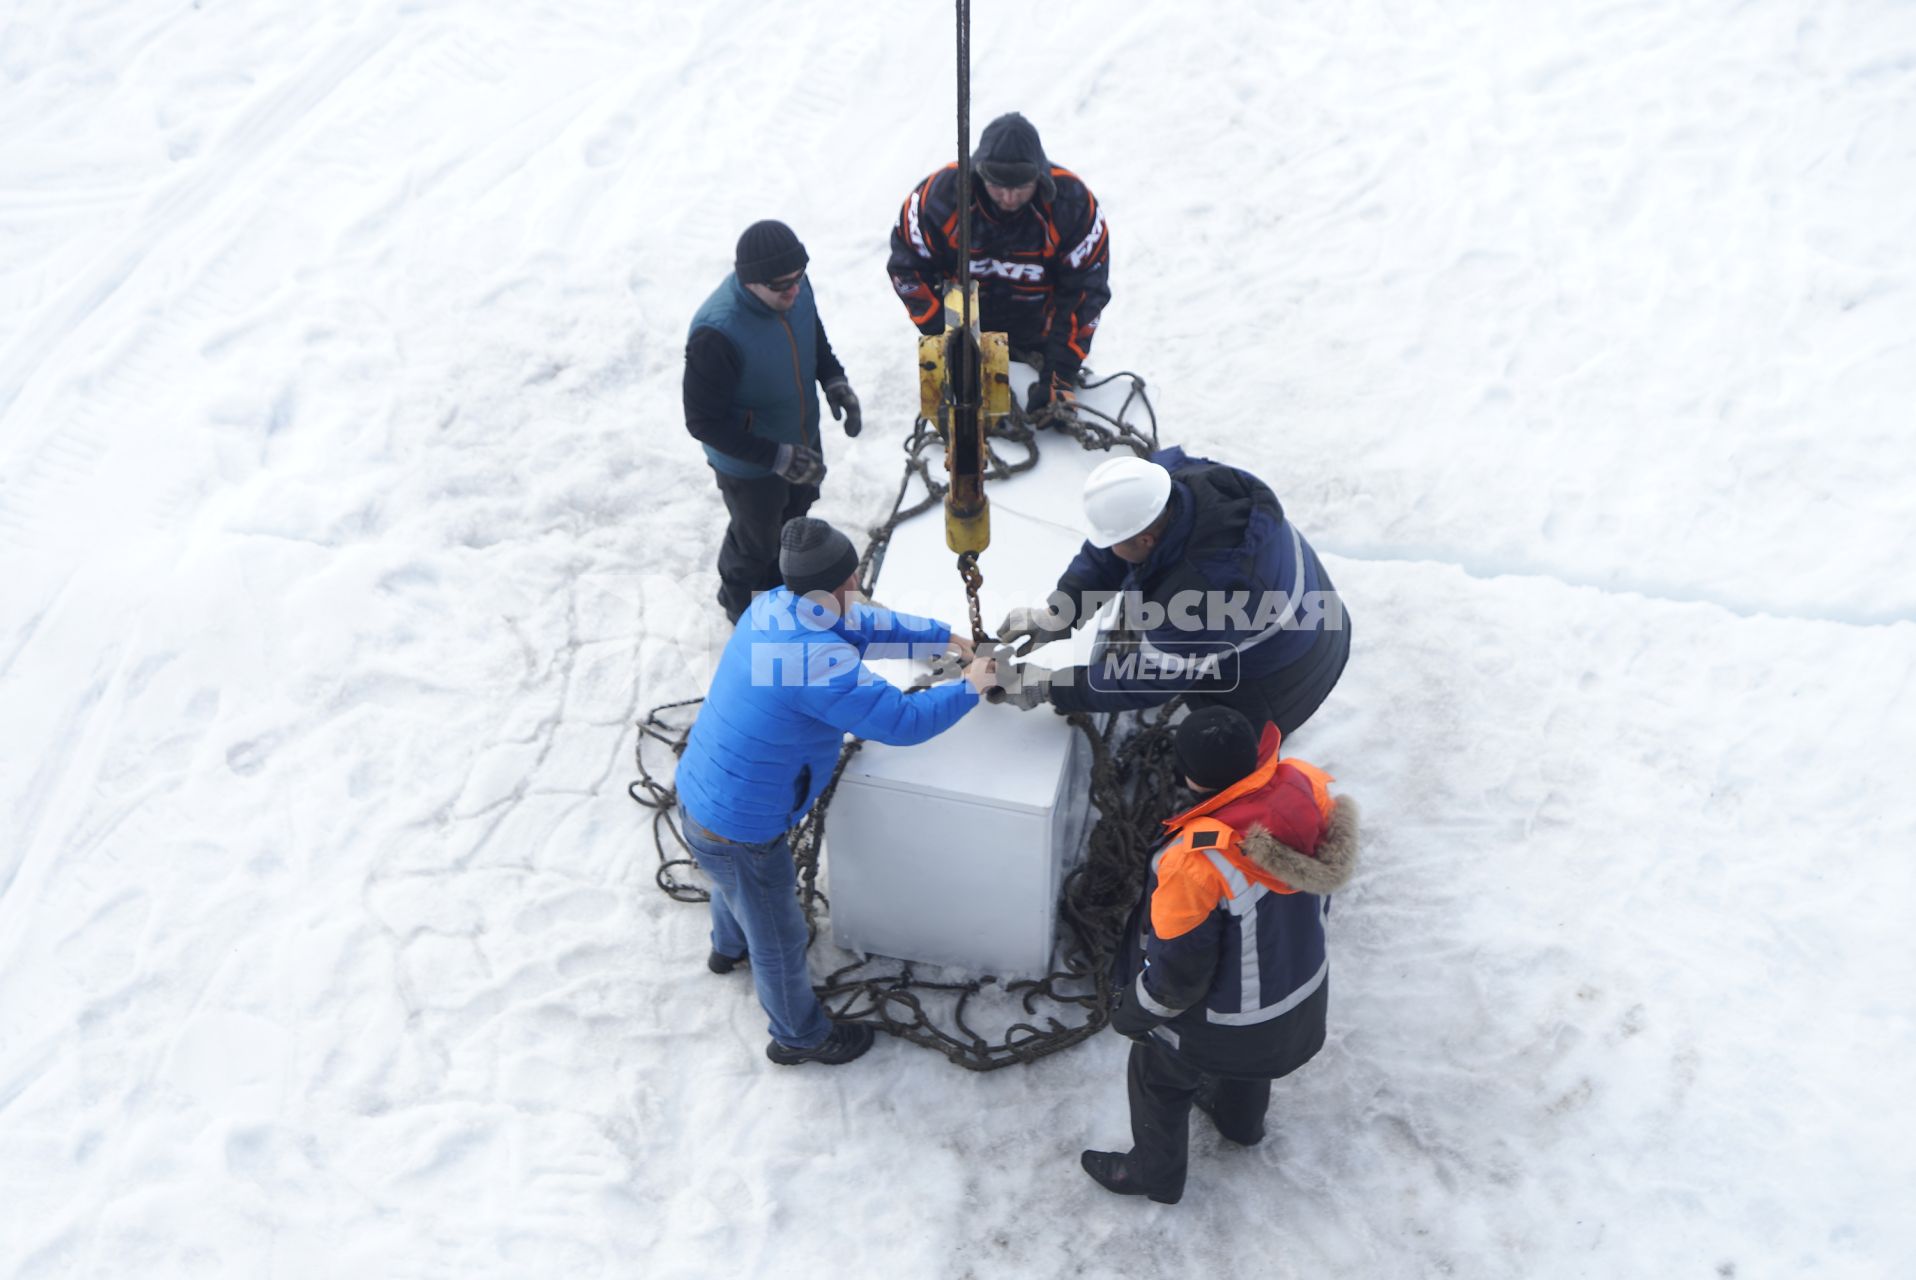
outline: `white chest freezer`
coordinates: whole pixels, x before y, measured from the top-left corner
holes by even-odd
[[[1057,903],[1064,875],[1083,849],[1088,811],[1088,747],[1082,734],[1048,712],[1038,712],[1053,723],[1012,724],[999,716],[1002,708],[982,706],[944,738],[945,749],[898,749],[866,744],[844,776],[830,808],[826,848],[827,884],[835,941],[853,951],[948,965],[999,977],[1040,976],[1051,969]],[[981,725],[961,738],[961,730],[975,718]]]
[[[869,742],[851,758],[827,813],[824,863],[834,940],[855,952],[947,965],[998,977],[1040,976],[1051,970],[1058,896],[1065,873],[1081,858],[1089,822],[1089,746],[1082,733],[1046,706],[1029,712],[982,702],[951,730],[926,744],[902,748]],[[993,541],[980,558],[984,622],[994,628],[1012,605],[1041,605],[1086,536],[1080,496],[1085,475],[1114,454],[1086,451],[1070,436],[1042,434],[1040,464],[1030,472],[988,486]],[[943,513],[935,509],[901,525],[892,536],[874,596],[884,606],[940,618],[962,634],[969,631],[963,586],[944,540]],[[1092,626],[1033,655],[1042,666],[1063,667],[1088,658]],[[908,684],[916,672],[904,662],[874,662],[872,668],[896,685]],[[1014,365],[1014,393],[1020,393],[1030,374]]]

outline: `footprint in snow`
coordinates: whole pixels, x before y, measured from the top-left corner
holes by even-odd
[[[605,124],[587,143],[582,156],[589,167],[599,168],[616,163],[624,157],[635,126],[635,119],[629,114],[622,113]]]
[[[241,777],[252,777],[264,768],[280,741],[279,734],[268,734],[257,738],[246,740],[229,748],[226,757],[229,768]]]

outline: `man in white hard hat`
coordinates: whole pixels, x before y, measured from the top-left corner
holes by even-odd
[[[1326,570],[1267,485],[1247,472],[1172,448],[1145,459],[1124,456],[1102,464],[1086,479],[1083,508],[1093,533],[1060,579],[1047,607],[1013,609],[1000,629],[1000,638],[1021,653],[1070,633],[1116,596],[1119,603],[1089,664],[1054,672],[1029,663],[1019,669],[1010,701],[1027,710],[1047,703],[1062,712],[1119,710],[1154,706],[1186,693],[1198,704],[1233,706],[1258,726],[1272,722],[1287,736],[1314,714],[1340,678],[1349,654],[1349,619]]]

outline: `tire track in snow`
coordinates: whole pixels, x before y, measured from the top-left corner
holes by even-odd
[[[188,251],[195,228],[213,224],[264,186],[277,158],[292,147],[291,136],[358,69],[391,43],[396,26],[390,21],[334,48],[242,118],[221,147],[154,199],[137,229],[102,257],[103,266],[22,324],[23,335],[0,359],[0,427],[17,427],[19,399],[36,376],[71,365],[60,354],[145,266],[176,244]],[[213,309],[236,314],[244,299],[237,287],[221,292],[222,278],[202,272],[187,296],[187,306],[167,307],[154,319],[143,319],[97,384],[82,375],[48,391],[51,401],[20,436],[13,475],[0,470],[0,545],[45,549],[97,537],[87,512],[102,504],[72,502],[73,492],[100,475],[112,456],[107,443],[126,415],[151,411],[188,345],[180,329]],[[134,501],[108,504],[121,520],[157,515],[170,524],[189,511],[199,486],[165,471],[193,461],[186,450],[168,450],[158,455],[157,473],[128,458],[119,479],[136,494]]]
[[[351,75],[392,41],[398,25],[390,16],[374,28],[340,44],[315,61],[307,71],[250,112],[228,136],[224,144],[158,197],[142,219],[141,227],[104,256],[104,264],[43,312],[13,349],[0,357],[0,422],[4,418],[34,373],[48,366],[55,353],[82,324],[112,298],[156,249],[199,218],[224,194],[240,188],[240,179],[263,166],[283,144],[296,122],[307,117]]]
[[[348,77],[393,44],[393,22],[336,48],[245,118],[216,157],[156,203],[144,234],[123,242],[105,267],[37,324],[37,344],[14,349],[0,364],[0,423],[4,423],[27,382],[88,320],[143,265],[164,255],[206,257],[193,238],[203,229],[220,237],[187,289],[134,329],[122,354],[96,383],[75,377],[55,392],[77,402],[68,418],[44,415],[55,426],[32,447],[30,459],[0,493],[0,545],[57,544],[63,535],[84,534],[92,505],[65,501],[73,491],[113,469],[131,470],[143,485],[114,518],[181,524],[197,509],[202,484],[191,449],[171,446],[144,470],[108,448],[128,416],[148,411],[210,347],[205,336],[231,326],[256,300],[253,284],[265,268],[284,269],[279,255],[289,236],[312,230],[302,211],[343,168],[366,171],[387,142],[378,127],[414,99],[456,80],[496,80],[503,74],[491,58],[460,32],[425,28],[398,52],[377,96],[348,98],[346,128],[333,130],[318,109]],[[125,636],[99,656],[85,698],[65,709],[58,741],[50,741],[31,784],[38,793],[0,872],[0,940],[22,936],[20,915],[39,899],[45,874],[85,806],[81,794],[96,776],[123,695],[130,638]],[[43,639],[37,619],[5,661],[11,670]],[[330,166],[305,164],[280,181],[281,161],[325,149]],[[37,616],[43,620],[74,581],[59,574],[60,586]],[[129,599],[125,611],[136,620],[143,602]],[[249,211],[244,202],[264,191],[268,197]]]
[[[60,1035],[47,1037],[15,1056],[13,1062],[0,1072],[0,1115],[4,1113],[31,1085],[45,1074],[58,1055]]]
[[[25,215],[49,217],[74,213],[88,213],[112,210],[131,202],[142,193],[138,184],[117,183],[106,185],[70,188],[50,191],[33,188],[0,188],[0,215]]]
[[[285,248],[311,237],[308,213],[341,174],[366,175],[386,142],[382,131],[410,105],[457,81],[498,81],[503,75],[493,54],[462,32],[426,28],[395,50],[390,35],[348,45],[240,124],[222,154],[243,153],[247,162],[208,163],[190,186],[160,199],[162,228],[117,256],[157,262],[175,241],[174,257],[207,252],[195,242],[199,227],[221,237],[183,295],[164,299],[163,311],[139,324],[97,382],[75,377],[48,394],[78,403],[68,411],[42,414],[56,433],[22,449],[20,469],[10,478],[0,476],[0,544],[39,547],[98,538],[70,498],[108,456],[107,440],[124,433],[127,417],[150,416],[179,371],[214,353],[245,327],[239,318],[259,302],[258,281],[285,274]],[[172,448],[118,467],[121,492],[109,506],[119,519],[178,528],[198,509],[205,485],[189,449]],[[360,66],[376,58],[386,64],[372,93],[344,98],[333,111],[319,105]],[[200,199],[218,173],[236,174],[250,163],[256,173],[214,200]],[[301,127],[311,140],[272,156],[271,138]],[[63,337],[57,324],[42,324],[43,347]],[[0,363],[0,421],[6,416],[6,368]],[[284,166],[288,156],[316,156],[322,163]],[[166,438],[175,424],[155,424],[147,438]],[[243,202],[263,192],[267,197],[248,215]],[[116,288],[135,272],[130,267],[112,273]],[[68,327],[81,328],[94,308],[87,308]],[[264,432],[269,436],[283,423],[271,416]]]
[[[1587,589],[1614,596],[1632,595],[1657,604],[1714,606],[1742,619],[1805,622],[1861,628],[1886,628],[1916,621],[1916,615],[1900,613],[1873,613],[1867,610],[1782,611],[1727,594],[1691,589],[1688,585],[1616,577],[1600,580],[1556,570],[1548,566],[1517,561],[1505,562],[1469,557],[1452,549],[1399,547],[1374,544],[1357,548],[1335,546],[1313,538],[1313,545],[1323,554],[1356,562],[1382,564],[1429,564],[1453,568],[1474,579],[1488,583],[1503,577],[1541,579],[1570,589]]]
[[[114,717],[102,713],[119,704],[128,674],[126,655],[137,646],[137,629],[130,629],[119,647],[105,655],[98,670],[103,672],[69,709],[64,752],[53,742],[45,743],[45,757],[32,780],[40,795],[29,799],[24,820],[18,824],[17,852],[10,866],[0,866],[0,971],[11,967],[11,958],[28,931],[21,916],[39,902],[46,870],[54,860],[55,841],[46,838],[49,831],[63,833],[77,825],[92,799],[92,783],[109,749]]]

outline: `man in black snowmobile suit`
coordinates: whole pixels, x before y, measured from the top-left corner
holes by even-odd
[[[1026,408],[1034,413],[1076,386],[1102,311],[1108,300],[1109,233],[1100,204],[1078,175],[1049,163],[1034,125],[1013,111],[987,124],[972,158],[971,274],[978,284],[981,330],[1006,332],[1013,355],[1039,369]],[[931,174],[910,192],[892,232],[888,271],[913,323],[925,334],[941,333],[946,325],[942,293],[957,271],[959,174],[955,162]]]

